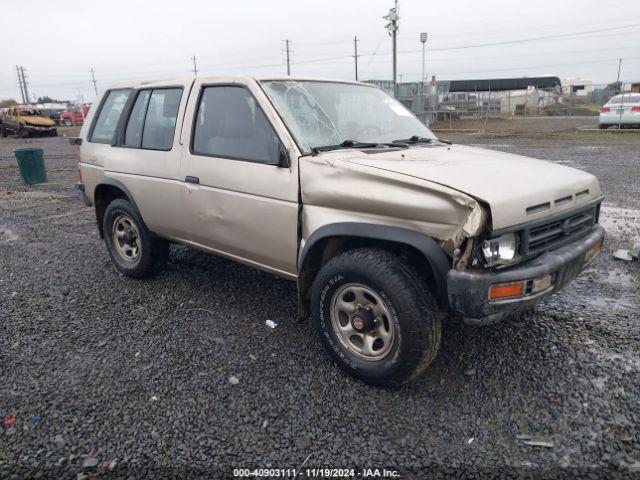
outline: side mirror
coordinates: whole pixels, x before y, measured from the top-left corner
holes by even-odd
[[[286,150],[282,144],[279,144],[278,162],[277,165],[278,167],[287,168],[289,167],[289,160],[288,155]]]

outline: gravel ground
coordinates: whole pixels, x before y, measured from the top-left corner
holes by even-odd
[[[560,131],[561,119],[553,119],[557,128],[546,133],[527,131],[526,124],[485,134],[439,132],[453,141],[545,158],[593,172],[600,177],[607,197],[601,216],[609,234],[603,253],[569,288],[511,322],[479,329],[451,322],[444,326],[442,351],[424,376],[398,391],[373,388],[347,377],[329,361],[308,325],[295,322],[295,284],[229,261],[175,246],[167,269],[156,277],[142,281],[125,278],[112,267],[96,228],[93,211],[75,199],[71,187],[76,178],[74,150],[63,137],[28,141],[45,149],[49,183],[31,187],[21,186],[11,151],[26,141],[0,138],[0,316],[3,333],[0,345],[0,418],[17,420],[0,428],[0,478],[84,478],[85,472],[107,478],[182,477],[232,478],[233,467],[289,468],[308,467],[356,468],[393,468],[404,478],[525,476],[529,477],[638,478],[640,467],[640,339],[639,310],[640,264],[613,260],[612,252],[640,239],[640,134]],[[527,437],[548,442],[538,446],[523,443]],[[274,330],[264,325],[267,318],[279,324]],[[96,459],[97,471],[82,469]]]

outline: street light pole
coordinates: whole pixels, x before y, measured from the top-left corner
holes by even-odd
[[[426,44],[428,36],[427,32],[422,32],[420,35],[420,40],[422,44],[422,76],[421,80],[423,84],[424,83],[426,78],[425,63],[426,49]]]

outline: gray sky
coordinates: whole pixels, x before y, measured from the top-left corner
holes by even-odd
[[[189,74],[192,68],[191,56],[195,54],[202,74],[284,75],[283,39],[291,39],[293,48],[292,75],[354,79],[353,36],[358,35],[360,80],[391,78],[391,41],[384,28],[386,21],[381,18],[393,4],[393,0],[187,0],[183,1],[87,0],[6,0],[2,2],[2,48],[0,52],[0,98],[20,98],[14,65],[22,65],[27,71],[30,93],[74,100],[81,93],[88,102],[94,99],[89,70],[94,67],[99,89],[124,79],[159,78]],[[483,78],[555,74],[562,78],[579,76],[601,84],[615,81],[619,56],[623,58],[621,79],[640,82],[640,0],[620,0],[609,5],[601,0],[539,0],[535,2],[453,0],[448,2],[427,0],[400,0],[399,67],[403,81],[419,80],[421,73],[421,46],[418,33],[428,31],[427,72],[441,79]],[[462,47],[574,33],[561,38],[470,48]]]

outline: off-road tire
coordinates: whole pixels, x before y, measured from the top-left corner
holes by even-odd
[[[104,239],[109,253],[114,264],[124,275],[135,278],[142,278],[150,275],[161,269],[166,262],[169,254],[169,242],[153,235],[146,227],[137,209],[127,200],[120,197],[110,202],[105,210],[103,222]],[[114,243],[113,234],[113,225],[117,218],[126,217],[136,226],[139,234],[140,252],[136,261],[128,261],[119,253]]]
[[[315,279],[312,288],[311,304],[313,324],[325,349],[341,368],[350,374],[368,383],[380,386],[397,387],[411,380],[423,372],[436,356],[441,342],[441,318],[436,301],[413,267],[398,255],[382,250],[371,248],[361,248],[348,251],[330,259],[321,269]],[[383,300],[391,314],[397,332],[387,355],[379,361],[363,360],[348,349],[334,329],[331,318],[332,298],[341,287],[348,284],[366,285]]]

